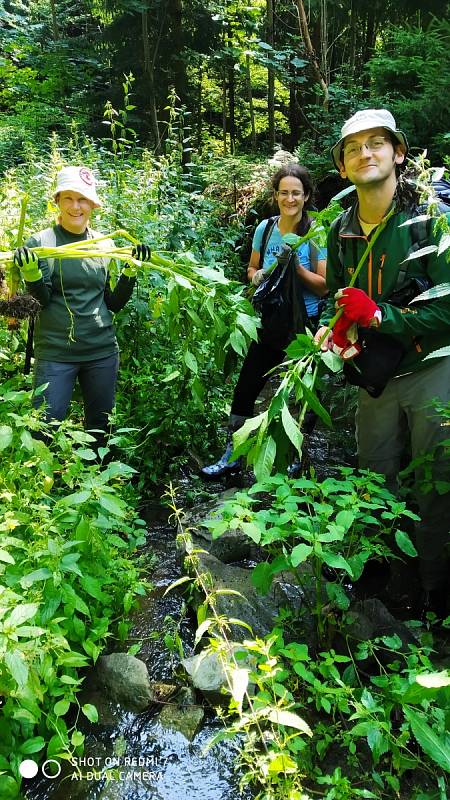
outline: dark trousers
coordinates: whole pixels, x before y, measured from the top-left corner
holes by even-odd
[[[50,420],[55,419],[61,421],[66,417],[76,380],[78,379],[83,397],[86,430],[99,430],[106,431],[108,427],[108,416],[112,411],[115,400],[115,392],[119,361],[119,354],[115,353],[108,357],[93,361],[72,363],[37,360],[35,366],[33,383],[35,388],[47,383],[47,388],[41,393],[34,395],[33,402],[34,407],[39,407],[45,400],[46,406],[46,418]]]
[[[275,349],[263,342],[252,341],[241,368],[240,374],[234,392],[231,408],[231,414],[247,417],[254,416],[254,406],[257,398],[268,380],[267,372],[277,365],[281,364],[285,357],[285,350]]]
[[[252,417],[254,413],[254,406],[257,398],[264,387],[269,377],[267,373],[286,359],[285,349],[273,348],[270,344],[270,340],[266,340],[263,329],[257,342],[252,341],[241,368],[240,374],[234,391],[230,414],[248,417]],[[308,423],[305,428],[306,433],[311,432],[315,424],[316,416],[313,412],[307,411]],[[318,316],[308,318],[307,326],[314,333],[317,328]]]

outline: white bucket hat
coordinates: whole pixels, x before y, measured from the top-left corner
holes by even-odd
[[[101,207],[101,203],[96,191],[96,184],[94,176],[89,168],[82,166],[69,166],[61,169],[57,176],[57,181],[54,193],[54,197],[62,191],[75,191],[92,202],[95,208]]]
[[[345,138],[351,134],[358,133],[365,130],[373,128],[382,127],[390,131],[401,145],[404,147],[405,155],[408,150],[408,144],[406,136],[402,131],[397,129],[394,117],[387,109],[365,109],[355,113],[352,117],[345,122],[341,129],[341,137],[337,143],[331,148],[331,155],[335,166],[339,171],[339,165],[341,153],[341,149]]]

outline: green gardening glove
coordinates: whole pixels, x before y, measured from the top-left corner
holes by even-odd
[[[36,254],[31,250],[26,247],[20,247],[14,251],[13,260],[14,265],[19,267],[26,282],[35,282],[42,279],[42,273],[39,264],[39,260]]]
[[[141,262],[149,261],[151,258],[151,250],[149,246],[144,244],[139,244],[132,248],[132,257]],[[127,264],[123,270],[123,274],[127,277],[132,278],[136,278],[140,265],[133,263]]]

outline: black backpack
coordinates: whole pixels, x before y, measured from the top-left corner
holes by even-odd
[[[298,333],[305,333],[305,326],[307,319],[307,314],[303,294],[297,274],[295,254],[293,250],[287,262],[278,262],[266,280],[256,289],[252,298],[252,304],[261,316],[262,327],[259,336],[260,340],[275,349],[284,350]],[[268,239],[279,217],[272,217],[268,221],[263,233],[260,252],[260,262],[262,264]]]

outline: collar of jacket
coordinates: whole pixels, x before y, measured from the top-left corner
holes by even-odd
[[[340,218],[341,221],[339,227],[339,236],[356,236],[360,237],[362,236],[358,215],[359,204],[357,200],[350,208],[343,212],[342,216]],[[388,214],[394,204],[394,200],[393,199],[385,215]]]

